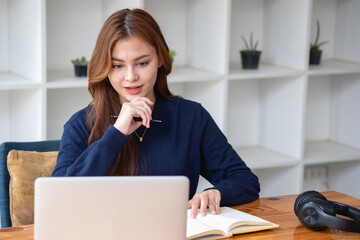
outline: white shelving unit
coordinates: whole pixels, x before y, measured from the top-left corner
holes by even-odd
[[[323,168],[326,175],[321,177],[321,186],[331,190],[337,190],[360,198],[360,189],[349,188],[360,174],[360,56],[360,30],[357,25],[360,21],[360,2],[355,0],[140,0],[70,0],[0,0],[0,97],[0,141],[29,141],[60,138],[64,124],[74,112],[86,106],[91,100],[87,87],[87,78],[74,78],[71,59],[83,56],[90,58],[99,31],[104,21],[112,12],[125,7],[140,7],[151,13],[159,23],[170,48],[177,51],[172,72],[168,79],[170,88],[174,93],[202,103],[225,133],[233,147],[258,176],[261,183],[261,196],[266,196],[298,193],[310,187],[307,171],[312,168]],[[258,70],[242,70],[239,52],[243,47],[241,35],[248,37],[252,31],[262,51],[261,62]],[[328,44],[324,45],[321,66],[308,66],[309,43],[315,40],[315,19],[321,20],[321,40],[329,40]]]
[[[42,137],[43,126],[45,126],[43,115],[44,97],[41,82],[43,81],[42,66],[43,61],[42,34],[42,25],[43,21],[41,13],[43,7],[40,1],[34,1],[28,0],[20,1],[0,0],[0,101],[0,112],[2,112],[0,119],[0,130],[1,134],[0,139],[1,142],[15,139],[28,140],[38,139]]]
[[[360,141],[359,137],[360,131],[360,112],[357,107],[360,102],[360,69],[359,65],[360,59],[359,48],[353,41],[360,38],[360,31],[354,31],[360,16],[356,13],[360,6],[360,2],[350,0],[342,1],[334,0],[328,1],[316,0],[312,2],[311,22],[320,21],[321,25],[321,40],[326,40],[330,42],[323,46],[323,60],[320,66],[310,67],[307,72],[308,89],[306,103],[305,143],[303,164],[307,168],[313,166],[320,166],[327,170],[327,183],[328,189],[341,191],[360,198],[360,189],[351,188],[360,172]],[[311,24],[310,35],[313,42],[315,34],[315,24]]]

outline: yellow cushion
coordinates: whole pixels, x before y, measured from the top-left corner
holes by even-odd
[[[10,176],[9,192],[10,202],[10,215],[12,222],[12,226],[18,226],[22,225],[33,224],[34,220],[34,181],[39,177],[48,177],[52,173],[56,163],[58,151],[50,152],[39,152],[29,151],[11,150],[8,155],[7,159],[8,169]]]

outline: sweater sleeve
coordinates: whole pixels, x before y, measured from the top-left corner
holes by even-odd
[[[202,138],[201,149],[203,157],[203,162],[201,171],[201,175],[203,176],[214,185],[214,188],[219,190],[221,194],[221,205],[236,205],[246,203],[255,200],[259,197],[260,185],[257,177],[248,167],[228,142],[225,136],[218,127],[208,112],[202,107],[202,121],[205,127]]]
[[[80,118],[74,120],[70,119],[65,125],[63,135],[61,140],[57,163],[51,176],[104,176],[108,175],[116,162],[119,153],[128,140],[128,138],[119,131],[112,125],[109,126],[102,138],[96,141],[87,147],[87,143],[89,135],[84,123],[83,123]]]

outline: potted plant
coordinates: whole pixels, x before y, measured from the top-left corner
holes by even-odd
[[[315,41],[312,45],[310,42],[310,53],[309,64],[314,65],[319,65],[320,63],[322,50],[321,52],[320,47],[321,46],[325,44],[329,42],[327,41],[319,42],[320,32],[320,24],[318,19],[317,21],[317,28]]]
[[[240,53],[242,61],[242,68],[245,69],[257,69],[258,67],[261,53],[262,52],[257,50],[257,47],[259,43],[257,40],[255,44],[253,44],[253,40],[252,31],[250,34],[249,45],[248,43],[244,36],[241,36],[245,46],[245,49],[241,50]]]
[[[84,76],[85,78],[87,75],[87,68],[89,61],[87,61],[85,57],[80,58],[82,59],[78,58],[71,60],[74,65],[75,75],[75,76],[80,77]]]
[[[173,63],[175,55],[176,55],[176,51],[175,50],[171,50],[170,48],[169,52],[172,63]]]

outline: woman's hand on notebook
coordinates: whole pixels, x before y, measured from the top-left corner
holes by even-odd
[[[220,212],[220,205],[221,195],[218,189],[210,189],[196,194],[195,194],[193,198],[188,202],[188,208],[191,209],[191,217],[195,218],[197,214],[199,209],[200,209],[200,214],[205,217],[207,208],[209,208],[211,214],[219,214]]]

